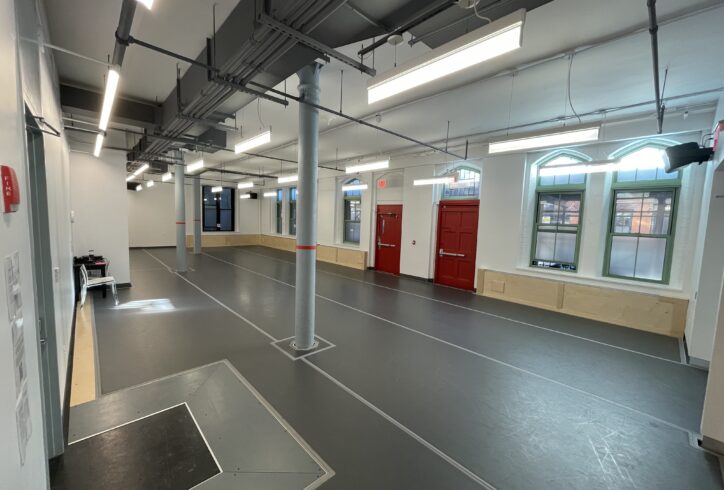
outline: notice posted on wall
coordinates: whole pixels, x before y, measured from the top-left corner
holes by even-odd
[[[27,445],[32,431],[27,382],[27,363],[25,353],[23,307],[22,297],[19,253],[17,251],[4,258],[4,269],[8,318],[12,335],[13,347],[14,373],[16,393],[16,420],[18,435],[18,442],[21,465],[24,465]]]

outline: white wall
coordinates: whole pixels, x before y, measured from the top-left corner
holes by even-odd
[[[130,247],[142,247],[175,246],[175,225],[174,184],[157,182],[151,189],[145,188],[139,192],[125,190],[128,202],[128,234]],[[193,221],[187,220],[189,228],[193,225]],[[192,197],[190,191],[188,197]]]
[[[73,232],[74,252],[76,256],[87,255],[91,249],[97,254],[102,255],[111,261],[110,272],[118,283],[130,283],[128,207],[126,184],[126,158],[123,152],[105,150],[99,159],[85,153],[71,152],[70,160],[71,178],[71,201],[74,214]]]
[[[29,440],[24,465],[20,462],[15,411],[16,400],[11,332],[7,317],[5,272],[0,273],[0,409],[0,472],[3,488],[24,489],[39,489],[48,487],[47,461],[45,457],[39,356],[31,248],[29,194],[23,108],[24,101],[35,115],[42,116],[55,128],[61,129],[55,70],[51,53],[39,49],[37,44],[23,41],[18,48],[18,37],[47,40],[40,3],[28,0],[22,1],[0,0],[0,57],[3,61],[3,68],[0,72],[0,146],[3,150],[2,164],[12,166],[18,177],[22,201],[17,212],[0,216],[0,260],[15,252],[19,253],[22,291],[26,364],[32,434]],[[48,191],[51,261],[55,307],[56,336],[58,345],[58,368],[61,400],[64,394],[73,306],[72,263],[70,221],[68,147],[65,135],[58,137],[44,134],[46,176]],[[16,15],[21,27],[16,27]]]
[[[717,331],[714,344],[712,361],[710,365],[701,429],[703,436],[707,439],[713,439],[717,447],[710,448],[722,453],[724,449],[724,326],[724,309],[721,304],[724,299],[724,281],[721,282],[718,303],[719,307],[715,327]]]

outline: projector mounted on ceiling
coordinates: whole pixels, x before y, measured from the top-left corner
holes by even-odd
[[[666,148],[664,156],[665,172],[670,173],[695,162],[702,163],[710,161],[714,153],[714,149],[707,147],[700,147],[696,142],[691,142]]]

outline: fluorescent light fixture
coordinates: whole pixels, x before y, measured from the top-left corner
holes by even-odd
[[[497,20],[434,49],[422,56],[385,73],[370,79],[368,83],[368,103],[372,103],[436,80],[520,48],[522,44],[522,35],[525,18],[525,10],[521,9],[513,13]]]
[[[161,178],[162,182],[166,182],[172,179],[173,178],[173,174],[170,172],[166,172],[168,173],[164,173]]]
[[[102,149],[103,139],[104,141],[104,135],[99,133],[97,135],[94,149],[93,154],[95,157],[99,157]]]
[[[109,70],[106,82],[106,87],[99,124],[99,128],[104,131],[107,129],[115,98],[120,76],[119,72],[121,67],[114,67]]]
[[[211,188],[211,192],[214,193],[220,193],[223,191],[223,187],[221,186],[215,186]]]
[[[200,159],[186,166],[186,171],[187,173],[194,172],[203,168],[204,167],[204,163],[203,159]]]
[[[600,125],[575,126],[556,130],[549,130],[533,133],[523,136],[518,136],[492,141],[489,144],[489,153],[491,154],[520,151],[541,148],[571,145],[571,144],[595,141],[599,140],[600,129]]]
[[[146,187],[149,188],[153,187],[155,184],[156,183],[152,180],[150,180],[146,183]]]
[[[343,185],[342,187],[342,191],[360,191],[369,189],[367,184],[351,184],[349,185]]]
[[[135,190],[138,192],[142,190],[143,188],[144,187],[140,184],[137,185]]]
[[[423,179],[417,179],[413,181],[413,186],[419,186],[441,184],[451,184],[455,182],[455,177],[451,176],[442,177]]]
[[[149,168],[149,164],[144,164],[136,170],[134,171],[132,175],[135,177],[137,177],[143,173]]]
[[[296,174],[292,175],[280,176],[276,179],[279,184],[286,183],[297,182],[298,180],[298,176],[299,175]]]
[[[380,161],[346,167],[345,172],[348,174],[358,173],[377,170],[389,168],[389,160]]]
[[[251,194],[247,193],[240,195],[240,199],[249,199],[251,198]]]
[[[138,2],[139,3],[143,5],[149,10],[151,10],[153,5],[154,0],[137,0]]]
[[[263,197],[275,197],[277,196],[277,192],[276,191],[273,191],[269,192],[265,192],[263,193]]]
[[[240,182],[237,184],[237,188],[240,189],[254,188],[254,183],[252,182]]]
[[[134,179],[136,176],[132,174],[133,175],[129,175],[126,179],[126,182],[128,182]]]
[[[271,142],[271,129],[264,132],[246,140],[240,142],[235,145],[235,153],[237,154],[245,152],[251,149],[265,144]]]

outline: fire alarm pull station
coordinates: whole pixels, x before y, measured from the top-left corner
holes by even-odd
[[[16,174],[13,168],[5,165],[0,165],[0,181],[2,188],[2,195],[3,213],[7,213],[16,212],[20,203],[20,196],[18,183]]]

